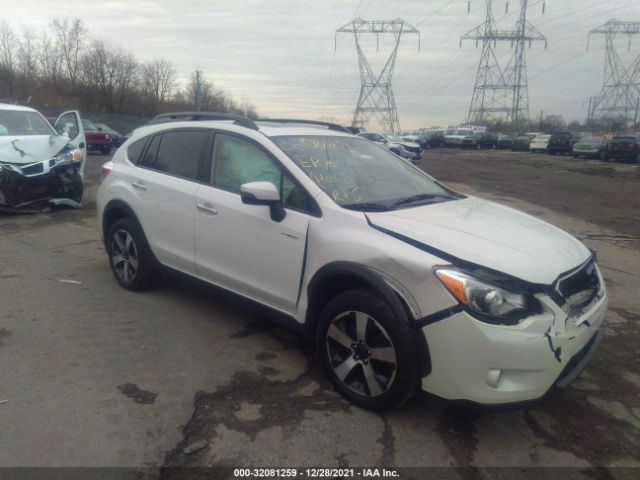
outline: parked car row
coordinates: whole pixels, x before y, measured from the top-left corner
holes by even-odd
[[[614,160],[629,161],[637,163],[640,155],[640,135],[621,135],[610,138],[599,136],[583,136],[579,133],[573,132],[556,132],[549,134],[532,132],[515,134],[496,133],[474,130],[479,127],[460,127],[452,130],[430,130],[411,132],[404,132],[401,136],[401,140],[414,142],[424,149],[447,147],[453,148],[492,149],[509,149],[513,151],[525,151],[558,155],[572,154],[574,158],[597,158],[605,161]]]

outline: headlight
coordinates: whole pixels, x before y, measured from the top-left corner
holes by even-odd
[[[71,149],[60,153],[55,157],[55,164],[58,165],[70,164],[76,162],[82,161],[82,155],[80,149]]]
[[[512,292],[473,277],[461,271],[449,269],[438,269],[435,273],[439,279],[453,296],[473,313],[477,314],[479,319],[493,323],[510,324],[515,324],[524,317],[541,311],[540,304],[532,295]]]

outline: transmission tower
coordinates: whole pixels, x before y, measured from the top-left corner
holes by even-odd
[[[472,100],[467,119],[468,123],[485,124],[492,120],[504,119],[515,130],[528,118],[529,108],[525,47],[528,42],[530,47],[533,41],[544,41],[547,48],[547,38],[526,20],[527,0],[520,0],[520,13],[514,30],[498,30],[493,15],[493,0],[486,0],[486,21],[461,37],[460,44],[465,40],[475,40],[477,46],[482,41],[482,50]],[[495,52],[498,42],[509,42],[514,52],[505,67],[501,68]]]
[[[353,33],[357,50],[361,85],[359,96],[352,122],[353,127],[363,127],[373,117],[377,119],[382,129],[387,132],[396,133],[400,127],[395,101],[392,89],[392,77],[402,34],[417,34],[419,42],[421,32],[400,18],[389,21],[368,21],[358,18],[336,30],[336,38],[338,33]],[[384,34],[391,34],[394,38],[393,48],[381,71],[377,75],[368,61],[361,44],[360,37],[365,34],[375,34],[378,48],[379,48],[379,35]]]
[[[630,49],[632,36],[640,34],[640,22],[621,22],[617,20],[610,21],[590,31],[588,36],[587,49],[592,35],[604,35],[606,43],[604,72],[602,89],[591,105],[592,109],[589,113],[589,118],[602,121],[607,121],[612,123],[616,120],[621,120],[625,128],[629,121],[633,119],[640,100],[640,56],[639,54],[629,68],[625,68],[616,48],[615,39],[620,35],[626,35],[628,39],[628,52]]]

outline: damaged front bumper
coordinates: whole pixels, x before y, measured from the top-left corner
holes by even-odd
[[[41,210],[44,205],[64,205],[79,208],[83,192],[82,170],[83,162],[79,151],[70,150],[59,156],[43,161],[26,164],[7,163],[0,161],[0,210],[9,211]]]
[[[540,314],[528,318],[514,326],[488,324],[476,319],[464,311],[438,322],[423,327],[421,331],[427,341],[432,365],[431,373],[422,379],[422,389],[449,400],[465,400],[481,404],[507,404],[531,401],[543,398],[550,391],[568,386],[583,370],[599,345],[603,335],[601,327],[606,314],[608,301],[601,275],[598,271],[600,282],[599,290],[587,307],[578,312],[567,312],[561,308],[549,297],[542,295],[537,296],[544,308]]]

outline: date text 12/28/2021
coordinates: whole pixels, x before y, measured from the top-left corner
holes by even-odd
[[[291,468],[238,468],[233,471],[234,478],[250,478],[265,479],[269,478],[273,479],[286,478],[387,478],[396,478],[400,476],[397,471],[393,469],[381,468],[305,468],[301,469]]]

